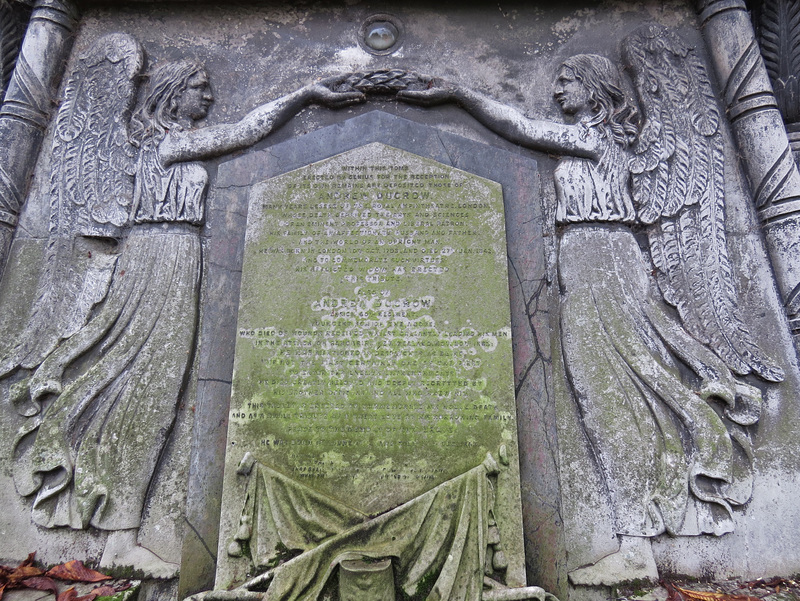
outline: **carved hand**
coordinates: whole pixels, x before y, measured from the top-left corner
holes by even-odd
[[[362,92],[354,91],[335,91],[335,87],[341,84],[349,75],[330,77],[310,86],[309,87],[312,102],[332,108],[339,108],[363,102],[366,97]]]
[[[432,86],[425,90],[404,90],[397,93],[397,99],[408,103],[423,106],[431,106],[456,101],[457,87],[452,83],[442,80],[431,80]]]

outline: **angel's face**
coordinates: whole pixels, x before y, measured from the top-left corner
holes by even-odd
[[[567,66],[562,66],[559,71],[556,78],[554,92],[554,98],[560,105],[564,113],[571,115],[580,113],[589,109],[590,105],[590,92],[576,76],[573,70]]]
[[[188,119],[192,121],[196,121],[204,118],[208,115],[209,109],[214,100],[208,76],[205,71],[199,71],[188,79],[186,88],[181,94],[178,100],[178,114],[179,118]]]

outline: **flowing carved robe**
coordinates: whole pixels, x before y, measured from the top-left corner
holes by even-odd
[[[494,495],[489,476],[498,470],[493,459],[488,458],[484,463],[388,512],[372,518],[321,494],[257,462],[250,476],[239,532],[236,538],[247,543],[255,567],[262,568],[276,564],[280,550],[291,550],[302,553],[275,568],[274,577],[266,593],[266,601],[314,600],[319,598],[328,580],[341,562],[354,559],[374,560],[391,558],[398,584],[407,596],[422,595],[428,600],[465,601],[480,599],[483,587],[490,514]]]
[[[35,522],[46,527],[68,526],[78,529],[90,526],[108,530],[138,528],[148,489],[175,418],[178,399],[184,386],[194,347],[201,265],[201,250],[198,225],[202,223],[207,174],[199,163],[179,163],[165,168],[159,163],[157,145],[151,143],[143,147],[136,178],[134,226],[123,244],[107,297],[84,326],[50,353],[29,379],[29,388],[35,397],[37,390],[60,390],[55,399],[28,421],[15,446],[15,483],[21,495],[35,494],[32,513]]]
[[[736,398],[736,385],[731,374],[719,358],[684,330],[676,315],[662,300],[649,273],[650,268],[629,226],[635,219],[630,194],[626,152],[612,142],[600,141],[607,148],[599,161],[567,157],[556,167],[557,221],[562,227],[559,251],[559,278],[562,295],[561,332],[565,364],[585,432],[608,491],[618,535],[653,536],[665,531],[675,534],[725,533],[732,530],[731,507],[748,501],[752,490],[749,440],[743,427],[757,422],[761,398],[740,398],[715,407],[698,393],[706,382],[681,372],[679,360],[699,373],[715,375],[715,385],[731,399]],[[593,127],[586,135],[600,136]]]

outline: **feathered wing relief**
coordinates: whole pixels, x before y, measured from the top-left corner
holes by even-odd
[[[115,239],[120,237],[122,228],[128,224],[133,194],[133,178],[136,162],[136,148],[129,142],[128,125],[144,60],[142,48],[133,37],[118,33],[102,37],[81,57],[68,81],[53,133],[50,197],[50,231],[36,297],[29,322],[17,345],[0,363],[0,374],[6,374],[20,367],[31,369],[39,365],[62,339],[69,337],[87,322],[91,309],[106,296],[117,259]],[[27,407],[22,412],[32,412],[35,408]]]
[[[635,32],[623,41],[622,58],[633,72],[636,90],[644,116],[644,123],[631,160],[634,198],[637,204],[639,220],[648,226],[648,236],[659,287],[666,301],[676,307],[687,331],[714,351],[735,374],[755,373],[768,381],[779,382],[785,375],[756,345],[739,314],[731,264],[728,256],[725,226],[723,146],[717,102],[703,64],[690,47],[675,34],[662,26],[650,25]]]
[[[112,34],[99,39],[79,61],[78,67],[67,83],[64,101],[59,111],[54,135],[51,186],[52,218],[51,228],[60,231],[78,231],[84,235],[115,235],[115,228],[127,224],[133,192],[133,176],[135,171],[136,149],[129,140],[128,127],[138,81],[144,62],[143,52],[137,41],[125,34]]]

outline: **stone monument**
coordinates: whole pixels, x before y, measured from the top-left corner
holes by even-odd
[[[20,561],[34,550],[45,565],[77,558],[116,573],[141,576],[147,597],[230,599],[322,598],[603,599],[620,583],[682,575],[697,578],[785,576],[800,572],[800,546],[791,532],[800,487],[797,342],[800,178],[783,122],[793,136],[793,3],[763,0],[748,8],[741,0],[547,3],[453,9],[412,2],[387,10],[377,3],[181,3],[38,0],[32,3],[0,1],[3,82],[15,63],[0,111],[0,339],[2,523],[1,560]]]
[[[375,142],[254,186],[250,194],[234,374],[220,543],[229,555],[217,568],[218,588],[242,581],[231,558],[250,548],[250,564],[263,569],[278,559],[280,549],[302,549],[313,562],[315,554],[331,554],[322,563],[334,566],[357,550],[373,561],[378,553],[401,557],[399,569],[408,571],[407,594],[420,594],[418,578],[442,570],[440,587],[464,586],[459,575],[449,574],[434,560],[430,566],[404,564],[427,544],[462,545],[457,536],[484,538],[470,525],[487,521],[490,529],[486,573],[518,587],[525,586],[511,343],[502,193],[500,186]],[[308,499],[306,534],[285,529],[301,499]],[[463,486],[467,497],[447,509],[445,500]],[[464,566],[476,549],[428,552],[464,555]],[[472,482],[477,470],[498,480]],[[312,573],[299,556],[294,571]],[[328,511],[342,517],[331,532]],[[424,519],[430,512],[441,514],[435,526]],[[343,539],[341,548],[326,540],[333,534]],[[250,476],[245,488],[241,476]]]

